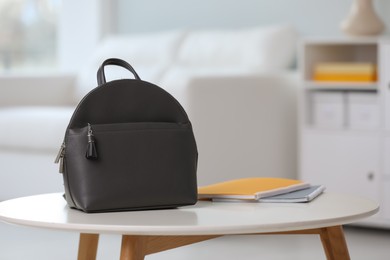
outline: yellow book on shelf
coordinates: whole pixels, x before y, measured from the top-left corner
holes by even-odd
[[[376,67],[373,63],[365,62],[325,62],[323,63],[319,63],[315,65],[315,69],[313,70],[317,73],[324,74],[358,74],[371,75],[376,73]]]
[[[314,80],[317,81],[329,81],[348,82],[374,82],[377,80],[376,75],[352,74],[324,74],[316,73],[314,76]]]
[[[274,178],[257,177],[253,178],[249,178],[237,179],[218,183],[198,188],[198,199],[214,199],[218,198],[235,199],[257,200],[261,198],[282,194],[306,188],[310,186],[310,184],[299,180],[288,179],[284,178]]]
[[[376,66],[372,63],[366,62],[326,62],[324,63],[319,63],[315,65],[313,79],[316,81],[357,82],[376,82],[377,78]]]

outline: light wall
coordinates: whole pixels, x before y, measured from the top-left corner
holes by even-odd
[[[340,22],[344,19],[349,11],[353,0],[244,0],[240,1],[236,0],[200,0],[196,1],[176,0],[117,0],[117,17],[116,32],[121,33],[142,32],[164,30],[183,28],[200,28],[204,27],[225,28],[243,27],[281,23],[290,23],[294,25],[302,35],[313,35],[332,36],[341,34],[339,27]],[[383,21],[390,27],[390,1],[386,0],[374,0],[375,7]]]
[[[219,0],[199,0],[195,1],[183,0],[88,0],[80,1],[74,0],[64,0],[58,39],[60,67],[63,71],[76,72],[80,69],[83,60],[88,58],[96,45],[106,34],[143,32],[189,28],[236,28],[288,23],[294,25],[301,35],[315,35],[328,36],[341,35],[339,27],[341,21],[347,16],[353,0]],[[378,13],[387,26],[387,33],[390,29],[390,0],[374,0],[375,6]]]
[[[117,22],[116,15],[117,9],[116,0],[67,0],[62,2],[62,7],[59,19],[59,24],[57,40],[58,42],[58,58],[61,70],[67,72],[74,73],[80,70],[85,60],[89,57],[100,40],[107,34],[115,32]]]

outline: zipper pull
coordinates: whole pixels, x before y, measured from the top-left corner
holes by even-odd
[[[95,139],[94,137],[92,128],[90,124],[88,122],[88,136],[87,134],[88,139],[88,143],[86,153],[86,158],[91,160],[95,160],[98,159],[98,155],[97,153]]]
[[[61,157],[59,164],[59,173],[63,174],[64,172],[64,157]]]
[[[56,157],[54,162],[55,164],[59,163],[59,162],[61,158],[62,156],[63,158],[65,147],[65,143],[64,141],[61,145],[60,149]]]
[[[63,160],[64,162],[65,150],[65,142],[63,142],[58,153],[54,162],[55,164],[59,163],[59,173],[64,173],[64,164]]]

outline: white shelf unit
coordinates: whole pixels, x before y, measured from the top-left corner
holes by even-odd
[[[303,85],[299,102],[299,177],[314,184],[324,184],[329,191],[355,194],[378,201],[381,205],[380,213],[359,224],[386,228],[390,228],[390,84],[390,40],[375,38],[344,38],[324,39],[304,39],[301,43],[299,53],[299,65]],[[376,64],[378,71],[378,82],[317,82],[313,80],[314,66],[321,62],[368,62]]]

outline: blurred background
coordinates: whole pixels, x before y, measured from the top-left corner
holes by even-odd
[[[162,1],[154,0],[111,0],[62,1],[58,0],[0,0],[0,69],[1,73],[37,70],[49,71],[58,70],[74,71],[78,69],[78,65],[73,61],[87,58],[99,41],[109,34],[123,34],[177,29],[200,28],[240,28],[285,23],[290,23],[298,30],[301,35],[314,35],[329,36],[340,35],[340,23],[345,17],[351,6],[352,0],[333,0],[325,1],[297,0],[293,1],[279,0],[248,0],[240,2],[233,0],[222,1],[216,0],[187,1],[171,0]],[[374,4],[378,13],[386,24],[390,24],[390,2],[385,0],[376,0]]]
[[[96,70],[104,58],[115,56],[131,61],[142,78],[163,87],[182,103],[193,124],[199,152],[198,182],[202,185],[233,178],[264,176],[301,178],[304,163],[308,180],[321,180],[328,190],[345,188],[343,176],[351,182],[346,192],[357,192],[380,202],[383,210],[376,217],[358,225],[377,229],[349,228],[347,233],[352,259],[388,259],[390,238],[390,159],[390,122],[390,113],[384,103],[390,103],[387,84],[390,80],[390,48],[379,47],[378,39],[388,37],[390,25],[390,0],[202,0],[194,1],[170,0],[0,0],[0,201],[17,197],[50,192],[63,192],[62,176],[53,162],[62,141],[67,124],[79,100],[96,85]],[[301,236],[297,238],[269,236],[270,238],[243,236],[215,240],[153,256],[149,259],[295,259],[325,259],[319,240]],[[0,223],[0,259],[74,259],[77,252],[77,234],[10,226]],[[313,63],[328,61],[328,57],[352,63],[368,61],[381,68],[380,80],[366,84],[336,84],[336,91],[323,84],[312,84]],[[371,4],[385,26],[379,37],[357,38],[342,31],[341,24],[355,9],[357,3]],[[355,107],[366,119],[379,118],[371,129],[349,129],[349,124],[336,128],[317,128],[315,120],[305,118],[315,107],[323,109],[320,115],[328,123],[333,124],[346,113],[345,96],[357,93],[370,95],[356,98]],[[102,238],[103,250],[99,251],[100,259],[112,259],[119,254],[120,236],[109,235]],[[312,93],[330,92],[338,97],[320,95],[309,101]],[[111,71],[115,78],[122,77],[123,72]],[[27,245],[26,250],[18,250],[20,244]],[[384,40],[385,46],[390,46],[389,40]],[[319,106],[313,103],[317,97]],[[343,46],[333,48],[334,44]]]

